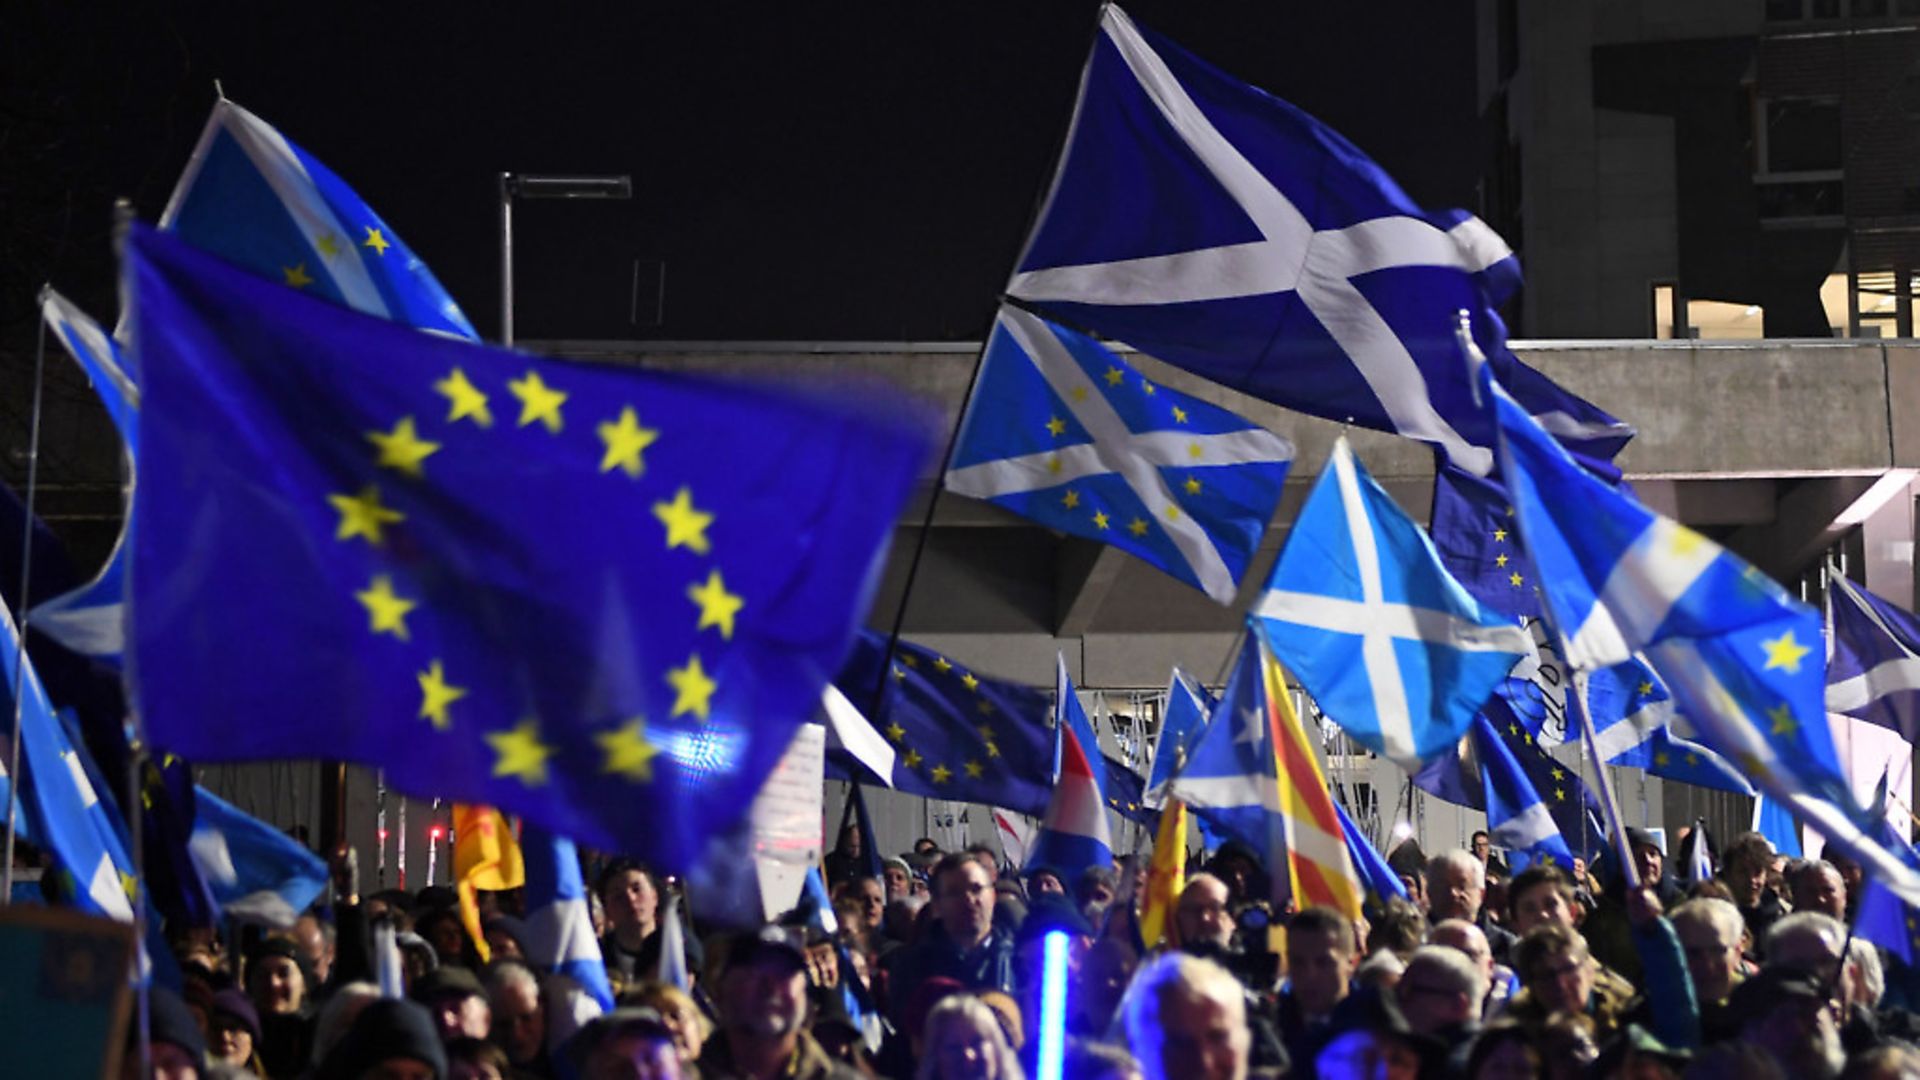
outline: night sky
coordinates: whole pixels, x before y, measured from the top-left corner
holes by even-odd
[[[98,4],[13,0],[0,35],[0,333],[13,356],[32,338],[32,292],[46,279],[107,321],[116,312],[108,235],[111,199],[128,195],[148,221],[157,217],[213,102],[213,82],[349,180],[429,263],[485,336],[498,333],[496,172],[632,173],[632,203],[521,204],[517,214],[521,339],[975,340],[983,333],[1064,130],[1097,10],[1091,1],[783,4]],[[1475,114],[1473,5],[1457,1],[1364,4],[1187,2],[1129,3],[1132,15],[1229,71],[1291,100],[1346,133],[1428,206],[1473,206],[1482,137]],[[665,321],[654,318],[659,260],[666,263]]]

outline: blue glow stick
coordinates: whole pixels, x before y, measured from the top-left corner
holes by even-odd
[[[1067,932],[1056,930],[1045,935],[1037,1075],[1037,1080],[1062,1080],[1064,1061],[1064,1041],[1066,1014],[1069,940]]]

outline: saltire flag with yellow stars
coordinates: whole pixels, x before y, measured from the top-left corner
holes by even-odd
[[[988,805],[1035,817],[1045,814],[1055,772],[1055,735],[1049,724],[1053,704],[1041,690],[981,676],[950,657],[903,639],[896,641],[888,664],[888,634],[862,630],[852,655],[834,683],[895,749],[891,779],[896,790],[917,796]],[[828,750],[827,776],[838,779],[858,779],[865,770],[842,757],[843,751]]]
[[[1878,880],[1868,878],[1857,904],[1853,933],[1859,937],[1889,951],[1910,968],[1914,966],[1916,954],[1920,952],[1920,909],[1905,901]],[[1882,812],[1875,834],[1878,840],[1911,867],[1920,873],[1920,851],[1899,835]],[[1884,811],[1887,779],[1883,776],[1876,806],[1868,809]]]
[[[1011,306],[1003,306],[989,339],[945,479],[947,490],[995,503],[1053,529],[1124,550],[1222,603],[1230,603],[1278,503],[1294,451],[1288,441],[1230,412],[1153,382],[1098,341]]]
[[[535,358],[416,332],[327,304],[249,275],[162,233],[135,228],[126,242],[133,339],[144,381],[143,477],[134,510],[129,679],[154,745],[202,761],[326,757],[382,767],[396,789],[491,805],[589,845],[684,869],[712,834],[736,822],[845,657],[894,521],[927,450],[899,401],[836,404],[742,384]]]
[[[1516,872],[1535,862],[1571,868],[1573,853],[1551,811],[1550,793],[1539,790],[1486,715],[1476,718],[1473,734],[1483,770],[1485,810],[1493,843],[1507,851],[1511,868]]]
[[[333,171],[260,118],[222,97],[216,104],[160,221],[160,227],[255,274],[359,311],[423,329],[476,341],[479,335],[427,266],[373,210]]]
[[[1910,901],[1920,902],[1920,875],[1876,840],[1837,760],[1825,710],[1825,665],[1820,615],[1758,569],[1588,473],[1501,389],[1482,364],[1482,389],[1500,424],[1500,466],[1513,498],[1522,541],[1539,573],[1544,612],[1574,670],[1594,671],[1642,654],[1706,746],[1730,760],[1750,779]]]

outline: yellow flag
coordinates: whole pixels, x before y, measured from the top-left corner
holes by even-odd
[[[1147,875],[1146,896],[1141,922],[1142,941],[1150,948],[1159,945],[1164,934],[1169,943],[1177,946],[1177,925],[1171,915],[1184,887],[1188,809],[1182,800],[1170,799],[1163,810]]]
[[[453,809],[454,847],[452,859],[462,921],[483,961],[490,961],[490,951],[482,934],[477,899],[478,890],[499,891],[522,887],[525,883],[524,863],[519,845],[501,814],[494,808],[455,803]]]

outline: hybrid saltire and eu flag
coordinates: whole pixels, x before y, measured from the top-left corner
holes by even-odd
[[[1782,802],[1905,899],[1920,902],[1920,874],[1870,834],[1871,822],[1854,799],[1836,757],[1826,713],[1820,615],[1759,571],[1698,534],[1645,508],[1631,497],[1589,474],[1502,390],[1483,366],[1481,383],[1501,430],[1501,470],[1514,500],[1522,540],[1540,576],[1543,609],[1567,660],[1576,670],[1595,671],[1642,653],[1707,746],[1731,761],[1764,792]]]
[[[491,805],[597,848],[629,851],[669,870],[687,867],[713,831],[736,822],[845,657],[888,535],[927,448],[896,403],[827,402],[754,387],[542,359],[486,348],[367,317],[249,274],[164,234],[136,227],[125,245],[136,367],[142,374],[141,488],[133,508],[130,679],[154,746],[200,761],[328,757],[382,767],[394,787]]]
[[[1095,340],[1011,306],[1003,306],[989,338],[945,478],[946,489],[999,505],[1062,532],[1128,552],[1223,604],[1230,603],[1276,508],[1294,452],[1290,442],[1226,410],[1156,383]]]
[[[1089,867],[1110,867],[1113,862],[1112,842],[1101,781],[1102,761],[1097,736],[1081,704],[1062,657],[1057,657],[1055,730],[1058,740],[1058,777],[1026,865],[1057,870],[1071,881]]]
[[[1476,476],[1492,470],[1493,426],[1475,398],[1452,335],[1458,310],[1471,312],[1473,334],[1530,411],[1586,454],[1610,458],[1631,430],[1524,365],[1507,350],[1496,308],[1518,284],[1518,263],[1504,241],[1471,214],[1423,211],[1357,147],[1295,107],[1220,71],[1133,22],[1119,7],[1108,4],[1082,78],[1080,97],[1047,199],[1005,292],[1049,318],[1112,338],[1219,384],[1312,415],[1395,433],[1430,444]]]

